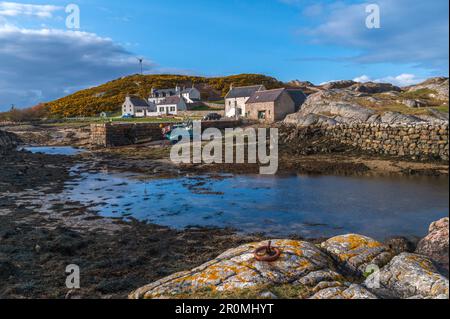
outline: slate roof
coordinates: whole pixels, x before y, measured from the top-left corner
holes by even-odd
[[[196,88],[191,88],[193,87],[189,88],[186,88],[181,91],[182,94],[189,93],[195,89]]]
[[[177,92],[175,88],[170,88],[168,89],[155,89],[154,92],[157,93],[176,94]]]
[[[260,90],[264,90],[266,88],[262,85],[258,85],[254,86],[236,87],[235,87],[231,89],[225,97],[226,98],[236,98],[249,97],[255,92]]]
[[[157,104],[160,105],[169,105],[178,104],[181,100],[182,99],[178,96],[171,96],[167,97],[159,103]]]
[[[302,104],[306,101],[307,97],[303,91],[298,89],[286,89],[287,92],[295,103],[296,110],[297,112]]]
[[[279,89],[269,90],[254,92],[253,94],[247,102],[247,104],[258,103],[275,102],[285,90],[286,89],[283,88]]]
[[[131,103],[136,107],[147,107],[150,105],[145,100],[138,97],[132,96],[130,97],[129,98]]]

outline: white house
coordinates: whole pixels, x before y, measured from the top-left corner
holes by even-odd
[[[261,91],[267,89],[262,85],[256,85],[254,86],[236,87],[230,86],[230,90],[225,97],[225,113],[226,117],[238,117],[246,115],[246,103],[249,98],[256,92]]]
[[[150,105],[156,105],[162,102],[165,98],[175,96],[182,97],[185,103],[190,104],[201,101],[201,92],[193,86],[190,88],[183,88],[176,86],[175,88],[161,89],[156,89],[152,88],[149,98],[148,99]]]
[[[187,110],[187,106],[185,101],[184,98],[177,96],[169,96],[164,99],[156,105],[158,115],[177,115],[179,111],[185,111]]]
[[[137,117],[145,117],[149,115],[151,113],[156,111],[156,108],[155,108],[150,105],[144,100],[138,97],[132,96],[126,96],[125,101],[122,106],[122,115],[127,115]]]

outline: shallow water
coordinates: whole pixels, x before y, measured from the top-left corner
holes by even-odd
[[[127,217],[131,216],[137,219],[181,229],[190,226],[206,226],[231,227],[246,233],[262,232],[273,237],[284,237],[295,234],[308,238],[326,237],[347,233],[359,233],[382,240],[390,236],[425,236],[430,223],[448,215],[448,178],[426,177],[399,177],[391,178],[379,177],[289,176],[279,177],[243,176],[216,178],[206,176],[200,177],[158,180],[139,180],[135,174],[103,173],[84,173],[80,180],[68,184],[63,196],[90,205],[103,216]]]
[[[21,149],[34,153],[40,153],[52,155],[64,155],[71,156],[79,154],[83,152],[85,150],[67,146],[61,146],[53,147],[51,146],[45,147],[39,146],[41,147],[24,147]]]

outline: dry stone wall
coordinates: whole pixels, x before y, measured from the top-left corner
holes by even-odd
[[[107,123],[105,124],[91,124],[91,131],[90,144],[94,147],[107,147],[122,146],[136,144],[142,142],[163,140],[161,125],[165,126],[175,123]],[[202,123],[202,128],[203,130],[214,127],[219,129],[232,128],[241,125],[241,121],[207,121]]]
[[[426,159],[433,158],[448,161],[449,157],[448,134],[448,124],[444,125],[415,124],[407,125],[367,124],[357,124],[349,125],[339,124],[341,125],[331,126],[324,128],[326,135],[330,136],[344,144],[355,146],[365,151],[381,154],[397,156],[405,156],[417,159]]]

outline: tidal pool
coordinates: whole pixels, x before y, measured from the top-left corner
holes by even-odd
[[[261,232],[273,237],[285,237],[291,235],[299,235],[306,238],[325,237],[349,233],[357,233],[373,237],[380,240],[397,235],[413,237],[426,235],[430,223],[448,215],[449,195],[448,177],[391,177],[283,176],[264,177],[260,176],[226,176],[220,177],[200,176],[158,180],[143,180],[134,174],[114,173],[106,172],[100,173],[83,173],[80,179],[67,183],[66,188],[61,196],[87,204],[101,215],[109,217],[133,217],[137,219],[181,229],[192,226],[232,227],[240,232],[251,233]]]
[[[85,150],[68,146],[43,146],[35,147],[32,146],[28,147],[23,147],[19,149],[21,150],[25,150],[34,153],[40,153],[52,155],[64,155],[71,156],[79,154],[85,152]]]

